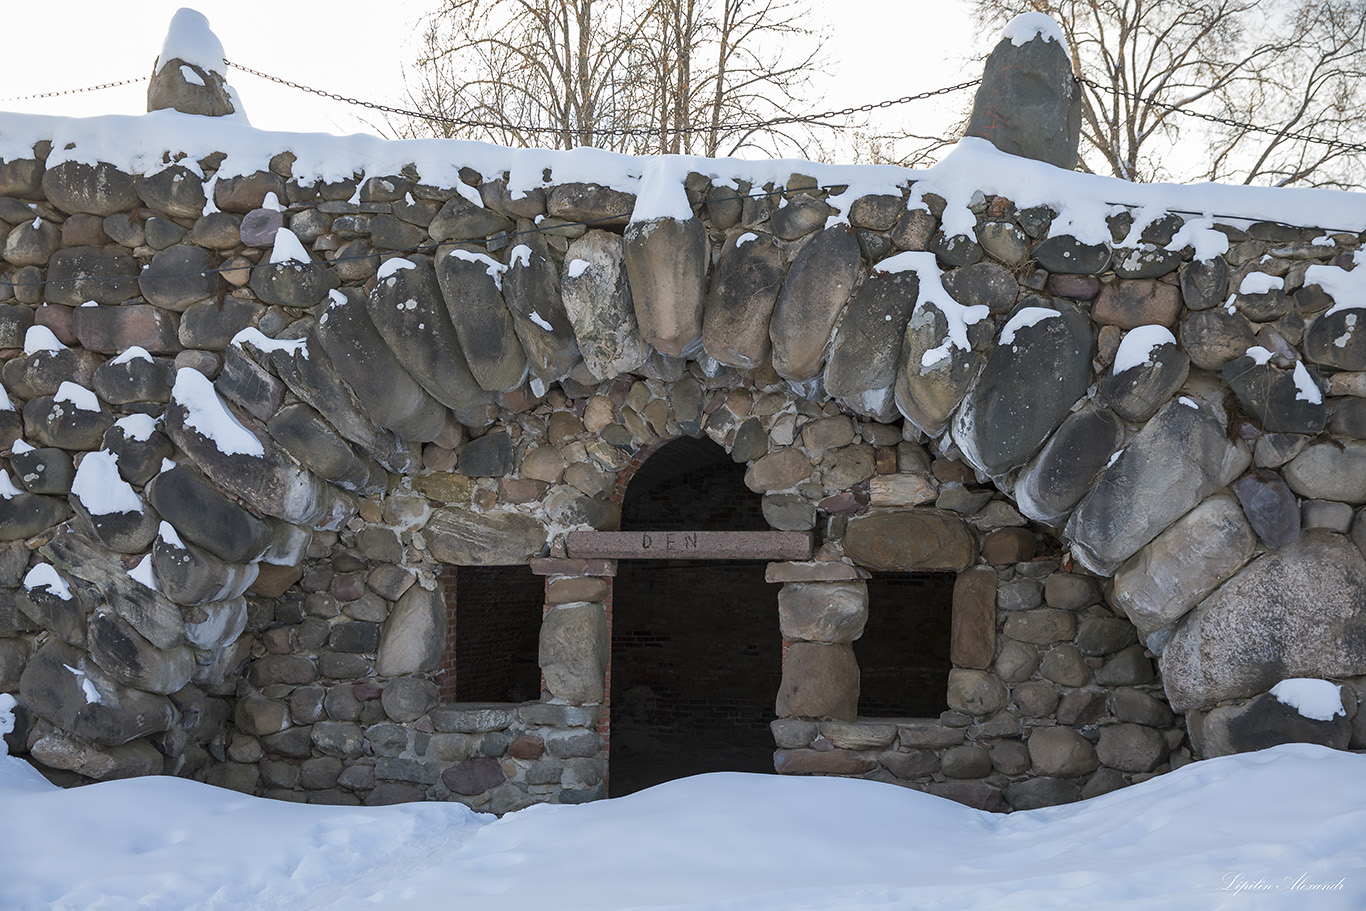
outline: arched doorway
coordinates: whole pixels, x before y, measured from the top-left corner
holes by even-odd
[[[773,740],[769,729],[781,676],[781,640],[776,618],[778,585],[766,583],[764,561],[700,561],[621,560],[614,583],[612,617],[610,795],[619,796],[672,779],[712,771],[772,771]],[[623,531],[765,531],[760,497],[743,486],[744,465],[735,463],[721,447],[706,439],[678,438],[653,453],[631,479],[621,506]]]

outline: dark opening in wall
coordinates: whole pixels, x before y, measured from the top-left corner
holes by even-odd
[[[631,479],[622,504],[622,530],[766,531],[770,529],[762,516],[762,499],[744,486],[745,465],[734,462],[724,449],[707,438],[682,437],[669,442],[650,456]]]
[[[764,581],[764,562],[622,560],[614,581],[612,614],[610,794],[619,796],[676,778],[713,771],[773,772],[771,722],[781,675],[781,638],[776,620],[777,586]],[[768,528],[762,517],[761,498],[743,486],[744,465],[735,463],[723,449],[707,439],[679,438],[652,454],[634,475],[624,497],[622,530],[760,531]]]
[[[533,574],[528,566],[450,566],[442,574],[448,621],[447,644],[442,666],[441,699],[446,702],[520,702],[537,700],[540,696],[539,637],[544,601],[544,579]]]
[[[615,581],[612,644],[611,795],[620,796],[676,778],[713,771],[773,772],[773,741],[769,727],[781,678],[781,640],[776,621],[777,586],[765,582],[762,562],[621,561]]]
[[[869,617],[862,636],[852,644],[860,669],[861,686],[859,715],[871,717],[938,717],[947,707],[947,680],[950,667],[950,638],[953,590],[957,575],[952,573],[876,573],[868,581]]]

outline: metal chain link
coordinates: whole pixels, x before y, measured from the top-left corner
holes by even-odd
[[[150,74],[136,78],[114,81],[86,87],[21,96],[13,96],[0,99],[0,103],[50,98],[96,91],[144,82],[150,79]]]
[[[228,66],[269,81],[321,97],[381,112],[458,126],[514,130],[522,132],[555,134],[566,132],[563,128],[466,119],[427,113],[359,99],[315,88],[276,76],[226,60]],[[955,92],[978,85],[982,80],[977,79],[955,85],[894,99],[810,115],[792,116],[739,124],[726,124],[722,128],[729,131],[755,129],[786,124],[809,123],[856,113],[862,113]],[[711,126],[689,126],[670,128],[611,128],[569,131],[585,132],[595,136],[625,136],[682,134],[709,131]]]
[[[1079,77],[1077,81],[1091,87],[1153,107],[1216,124],[1235,127],[1259,133],[1278,136],[1284,136],[1289,139],[1362,153],[1366,153],[1366,143],[1351,143],[1317,136],[1301,132],[1284,132],[1276,128],[1256,125],[1193,110],[1153,99],[1145,98],[1139,95],[1097,82],[1087,77]]]

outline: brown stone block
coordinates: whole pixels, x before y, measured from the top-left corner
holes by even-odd
[[[861,566],[881,571],[934,570],[963,570],[975,563],[977,552],[975,538],[966,523],[956,516],[930,510],[894,509],[873,512],[850,520],[844,540],[845,554]]]
[[[533,574],[545,576],[552,575],[611,577],[616,575],[617,561],[608,559],[574,559],[543,557],[537,557],[530,560],[529,564]]]
[[[832,775],[855,775],[871,771],[878,765],[875,761],[859,754],[841,750],[818,751],[805,749],[797,750],[776,750],[774,754],[775,770],[781,774]]]
[[[609,594],[609,585],[601,579],[591,576],[578,576],[552,580],[547,589],[546,600],[547,604],[565,604],[579,602],[604,602]]]
[[[995,655],[995,604],[998,578],[996,572],[984,567],[974,567],[959,574],[954,586],[951,631],[950,655],[952,664],[958,667],[988,669]]]
[[[797,641],[790,647],[784,662],[782,680],[776,703],[776,714],[780,717],[796,717],[851,721],[856,718],[860,685],[859,670],[851,645],[830,645]]]
[[[992,566],[1002,566],[1031,560],[1035,554],[1037,542],[1033,533],[1024,528],[1014,527],[997,529],[983,540],[981,555]]]
[[[1099,325],[1113,325],[1128,330],[1144,325],[1157,324],[1170,327],[1174,325],[1181,309],[1181,297],[1177,287],[1159,281],[1138,279],[1128,280],[1121,279],[1102,287],[1092,309],[1091,319]]]
[[[794,561],[769,563],[765,572],[765,580],[770,583],[832,581],[848,581],[868,579],[872,574],[857,567],[838,561]]]
[[[249,588],[252,593],[265,597],[280,597],[302,576],[302,568],[298,566],[283,566],[264,563],[260,563],[257,579]]]

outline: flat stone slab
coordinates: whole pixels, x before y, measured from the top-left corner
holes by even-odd
[[[557,575],[572,576],[615,577],[617,570],[616,562],[612,560],[592,560],[545,557],[537,557],[530,560],[530,568],[533,574],[543,576]]]
[[[811,535],[806,532],[743,532],[665,531],[601,532],[582,531],[569,533],[567,540],[567,553],[571,558],[644,559],[745,559],[779,561],[809,560],[812,554]]]
[[[773,562],[766,567],[765,580],[770,583],[841,581],[852,581],[870,579],[872,574],[858,567],[836,561],[796,561],[794,562]]]

